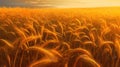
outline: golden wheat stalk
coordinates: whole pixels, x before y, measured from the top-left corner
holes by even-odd
[[[15,53],[15,56],[13,62],[12,67],[15,67],[17,65],[16,62],[16,61],[18,57],[19,49],[17,49]]]
[[[34,26],[30,24],[26,24],[26,28],[32,32],[34,34],[36,34],[36,31],[34,27],[32,27]]]
[[[26,50],[34,50],[38,51],[43,54],[46,55],[44,56],[50,59],[54,62],[58,61],[57,60],[57,58],[53,55],[55,54],[53,54],[49,51],[41,47],[37,46],[34,46],[30,47]]]
[[[0,26],[0,31],[4,31],[2,32],[7,33],[7,31],[4,27]]]
[[[29,67],[44,67],[44,65],[48,65],[47,64],[52,62],[52,60],[44,58],[45,59],[39,60],[37,61],[32,63],[32,64],[29,65]]]
[[[89,56],[90,57],[92,57],[91,53],[88,51],[84,49],[80,48],[75,48],[77,49],[71,49],[66,51],[64,55],[69,57],[70,56],[74,54],[75,53],[85,54]]]
[[[53,40],[49,40],[47,41],[43,44],[40,46],[44,48],[46,47],[50,48],[53,47],[53,49],[57,47],[58,45],[59,47],[59,41]]]
[[[78,57],[77,58],[75,62],[74,61],[74,66],[72,67],[78,67],[77,64],[79,64],[79,61],[83,62],[87,62],[86,63],[85,65],[81,64],[81,65],[85,66],[88,65],[89,66],[90,64],[90,67],[100,67],[100,66],[97,62],[92,59],[87,55],[83,54],[84,55],[81,55]]]
[[[47,33],[45,40],[47,40],[47,38],[51,36],[55,38],[57,41],[58,39],[57,34],[56,33],[51,31],[47,29],[44,29],[44,32]]]
[[[8,46],[6,47],[14,48],[14,44],[13,46],[11,43],[4,39],[0,39],[1,46],[3,43],[3,46]]]
[[[6,66],[11,66],[11,62],[12,64],[11,59],[11,58],[8,52],[10,52],[5,49],[7,48],[2,48],[1,46],[0,51],[3,51],[0,53],[5,53],[2,55],[4,56],[0,58],[6,57],[5,58],[5,59],[1,61],[4,62],[4,60],[6,64],[4,65]]]
[[[39,35],[32,35],[28,37],[27,38],[22,40],[22,44],[27,43],[31,41],[36,40],[40,38],[41,40],[41,36]]]
[[[117,67],[120,65],[120,39],[118,38],[116,38],[115,41],[115,46],[118,58],[117,59],[115,65]]]
[[[54,50],[54,49],[49,51],[53,54],[54,54],[55,57],[57,57],[57,62],[61,62],[62,64],[61,58],[63,61],[63,57],[61,53],[56,50]]]
[[[80,25],[81,27],[82,23],[79,19],[75,19],[78,23],[79,27]]]
[[[61,22],[58,22],[58,26],[59,24],[61,34],[63,34],[64,30],[63,26]]]
[[[14,25],[12,25],[16,32],[22,39],[26,39],[26,36],[24,32],[20,29]]]
[[[94,42],[90,41],[87,41],[83,42],[83,45],[85,46],[89,45],[90,46],[96,47],[96,44]]]

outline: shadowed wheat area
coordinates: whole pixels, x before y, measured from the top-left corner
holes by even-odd
[[[115,7],[117,8],[83,8],[79,9],[79,8],[72,9],[64,8],[47,8],[41,9],[33,8],[35,9],[25,8],[0,8],[0,67],[120,67],[120,8]]]

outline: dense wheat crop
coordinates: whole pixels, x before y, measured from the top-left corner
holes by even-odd
[[[77,9],[79,8],[73,9],[56,9],[58,8],[53,9],[49,9],[47,8],[43,9],[39,9],[35,8],[36,9],[24,8],[0,8],[0,67],[120,67],[120,8],[101,8]]]

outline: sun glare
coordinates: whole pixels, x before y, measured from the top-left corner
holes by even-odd
[[[120,6],[120,0],[67,0],[61,1],[63,0],[59,1],[56,0],[56,4],[54,4],[54,6],[59,7],[100,7],[113,6]]]

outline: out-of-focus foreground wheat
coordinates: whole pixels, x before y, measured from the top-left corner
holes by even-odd
[[[86,9],[50,9],[44,8],[46,9],[42,9],[16,8],[0,8],[0,67],[120,67],[120,8],[106,8]]]

